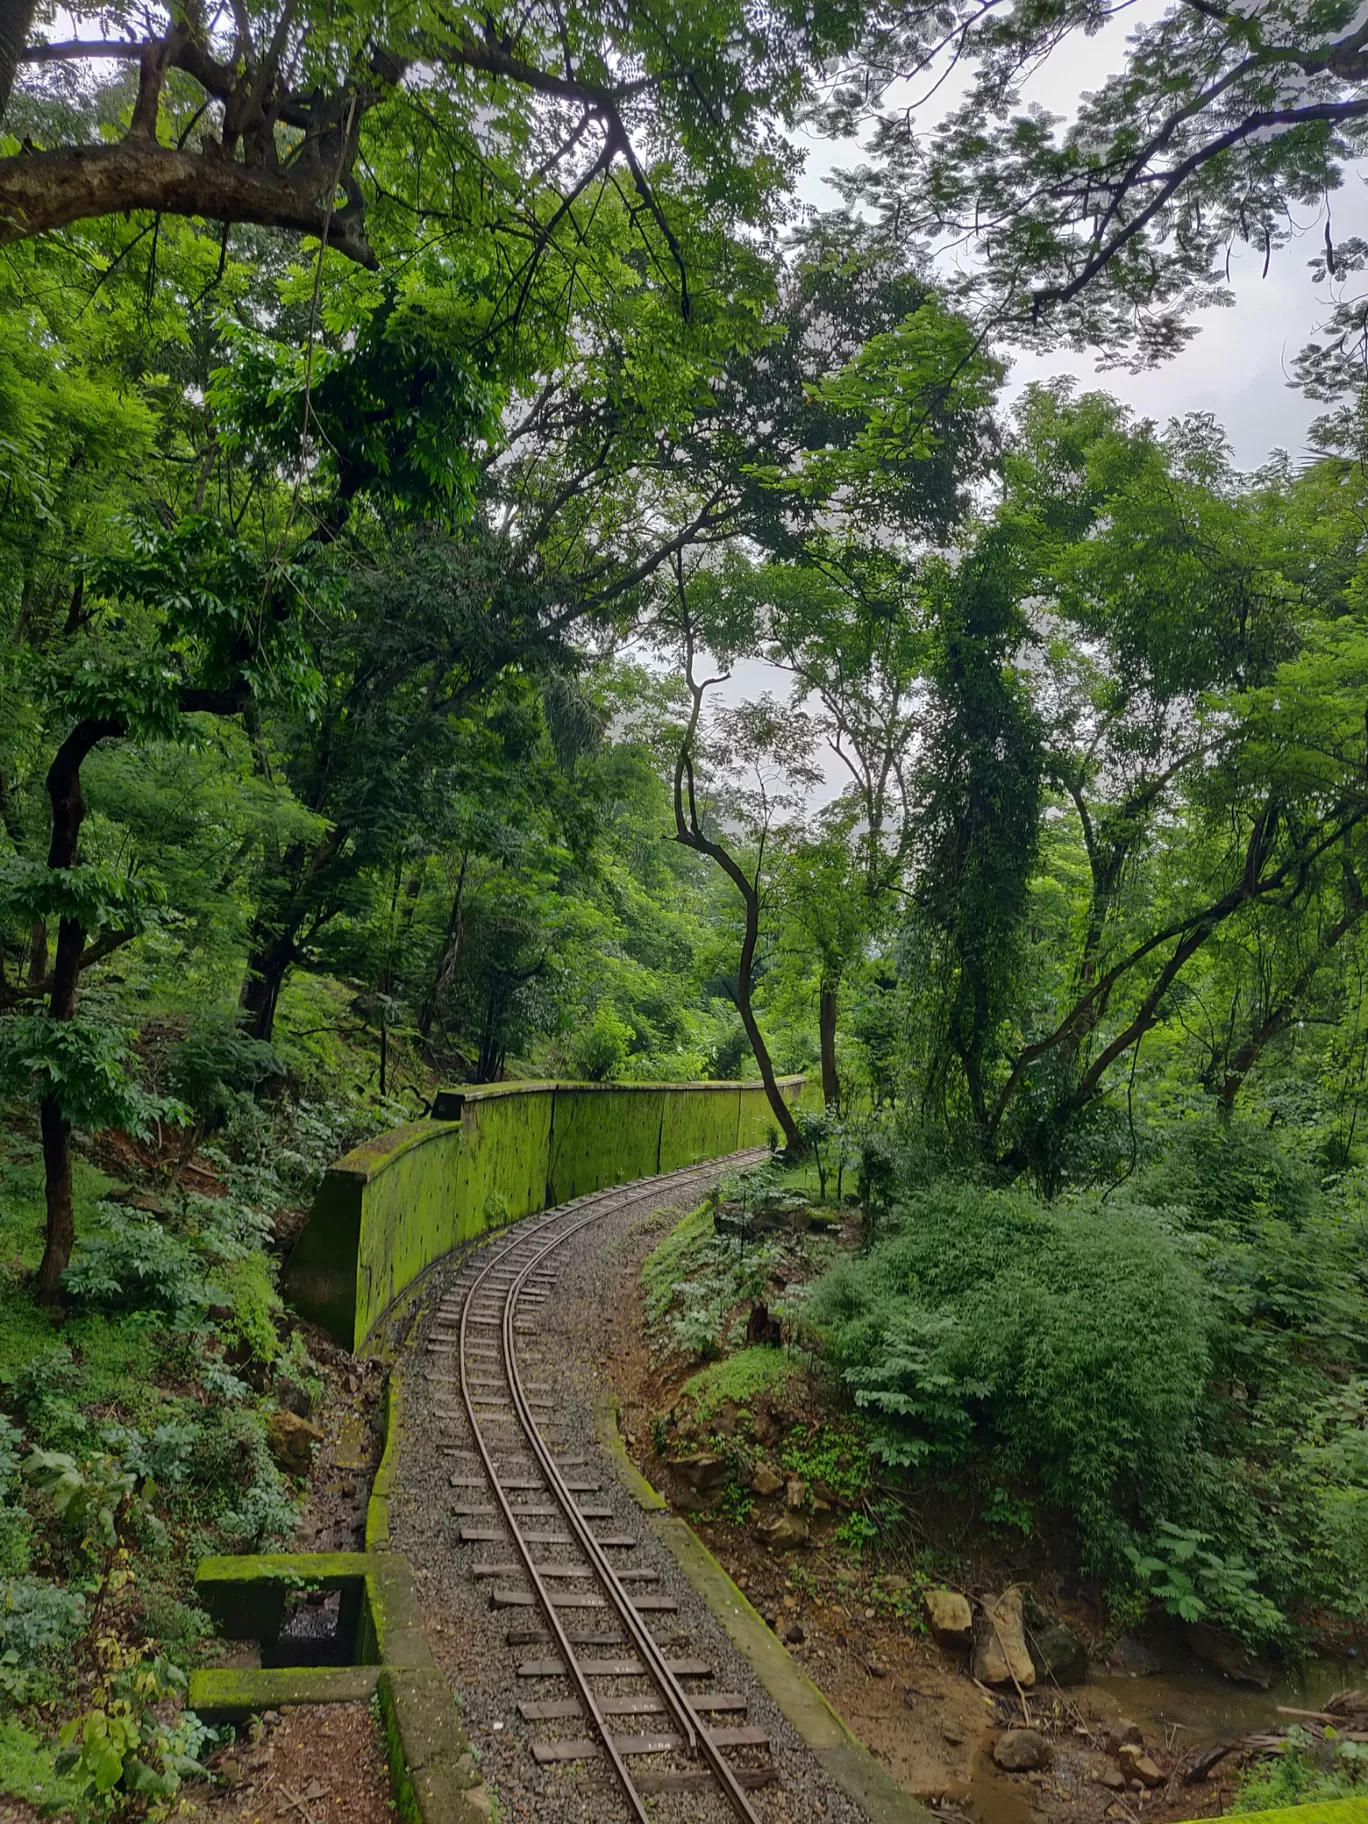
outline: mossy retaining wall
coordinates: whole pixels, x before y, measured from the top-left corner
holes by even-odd
[[[359,1349],[399,1294],[436,1259],[491,1228],[596,1190],[763,1144],[775,1123],[761,1084],[596,1084],[518,1083],[440,1092],[432,1119],[406,1124],[358,1147],[328,1170],[284,1274],[284,1290],[294,1305],[348,1348]],[[806,1079],[780,1079],[786,1100],[797,1102]]]

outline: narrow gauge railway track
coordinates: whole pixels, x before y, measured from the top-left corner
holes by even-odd
[[[541,1608],[547,1628],[509,1630],[510,1647],[550,1643],[557,1657],[520,1663],[519,1679],[565,1679],[575,1695],[566,1700],[521,1702],[518,1710],[528,1722],[588,1721],[592,1736],[534,1739],[531,1752],[541,1765],[606,1756],[633,1819],[648,1824],[647,1794],[712,1788],[745,1824],[761,1824],[746,1790],[776,1780],[769,1736],[763,1729],[715,1725],[714,1718],[746,1712],[741,1693],[687,1690],[712,1674],[705,1661],[668,1657],[646,1618],[675,1610],[673,1598],[636,1592],[659,1579],[656,1571],[619,1568],[615,1560],[638,1544],[633,1536],[595,1531],[595,1524],[614,1520],[612,1509],[580,1501],[599,1490],[583,1457],[558,1456],[550,1385],[525,1379],[519,1342],[541,1333],[534,1314],[556,1291],[554,1255],[567,1241],[607,1215],[713,1181],[719,1167],[762,1156],[750,1153],[652,1179],[647,1189],[598,1192],[560,1207],[536,1224],[520,1224],[503,1247],[482,1250],[443,1295],[427,1342],[430,1382],[459,1386],[460,1408],[432,1405],[439,1421],[466,1423],[475,1449],[451,1451],[471,1464],[451,1477],[462,1543],[498,1545],[512,1540],[516,1562],[475,1564],[474,1576],[493,1579],[494,1606]],[[666,1726],[647,1734],[619,1734],[614,1724],[629,1718],[658,1719]],[[617,1625],[580,1630],[566,1620],[576,1609]],[[595,1685],[604,1680],[631,1688],[626,1696],[601,1696]],[[626,1649],[629,1657],[589,1657],[585,1649]],[[726,1748],[752,1751],[749,1764],[731,1764]],[[443,1377],[440,1364],[455,1354],[458,1373]],[[547,1548],[568,1551],[570,1560],[546,1558]],[[491,1494],[496,1505],[470,1498]],[[500,1583],[515,1578],[529,1589]]]

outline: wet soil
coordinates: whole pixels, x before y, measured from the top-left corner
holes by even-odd
[[[1279,1704],[1313,1709],[1335,1688],[1362,1681],[1355,1662],[1315,1664],[1268,1692],[1245,1689],[1180,1659],[1146,1678],[1093,1673],[1081,1687],[1037,1687],[1024,1695],[995,1693],[971,1679],[964,1656],[942,1651],[923,1631],[913,1602],[892,1602],[879,1574],[893,1568],[842,1550],[827,1530],[797,1552],[779,1555],[766,1548],[747,1525],[732,1523],[701,1506],[697,1495],[676,1483],[653,1449],[653,1417],[668,1408],[683,1374],[662,1373],[648,1350],[639,1278],[641,1264],[664,1230],[639,1224],[617,1249],[612,1322],[605,1326],[601,1363],[621,1407],[624,1441],[641,1470],[686,1517],[850,1727],[906,1790],[944,1815],[984,1824],[1088,1824],[1100,1819],[1161,1824],[1219,1814],[1227,1810],[1247,1754],[1231,1753],[1203,1783],[1183,1784],[1183,1773],[1201,1751],[1248,1734],[1286,1728]],[[1106,1734],[1122,1718],[1142,1729],[1146,1750],[1167,1777],[1154,1792],[1112,1791],[1101,1780],[1118,1765],[1105,1751]],[[1049,1769],[1033,1774],[1004,1774],[991,1760],[992,1745],[1002,1730],[1027,1724],[1045,1733],[1053,1744]],[[1087,1639],[1097,1622],[1079,1605],[1060,1604],[1064,1619]],[[985,1588],[1010,1583],[1020,1567],[999,1567],[997,1584],[984,1563]]]
[[[305,1706],[268,1714],[245,1733],[243,1739],[215,1757],[214,1770],[220,1783],[206,1798],[194,1793],[200,1817],[210,1824],[393,1824],[395,1815],[378,1721],[368,1704]]]

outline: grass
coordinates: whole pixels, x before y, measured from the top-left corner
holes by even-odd
[[[706,1419],[730,1402],[739,1407],[746,1406],[759,1395],[782,1386],[799,1365],[785,1349],[770,1347],[751,1347],[711,1364],[689,1378],[680,1391],[680,1398],[691,1402],[699,1419]]]
[[[710,1204],[704,1204],[679,1223],[650,1254],[643,1264],[640,1277],[645,1297],[647,1321],[653,1324],[659,1322],[668,1310],[680,1281],[687,1277],[695,1249],[713,1235],[713,1212]]]
[[[32,1297],[16,1290],[20,1275],[36,1267],[43,1253],[45,1219],[42,1167],[36,1150],[19,1141],[0,1162],[0,1373],[21,1368],[60,1346],[69,1348],[81,1369],[81,1402],[93,1406],[120,1406],[131,1413],[144,1404],[160,1345],[157,1326],[130,1324],[127,1319],[96,1313],[62,1315],[39,1306]],[[112,1180],[78,1155],[74,1173],[75,1226],[78,1238],[94,1225],[96,1208]]]
[[[70,1811],[75,1808],[79,1795],[77,1785],[55,1773],[54,1750],[17,1722],[0,1722],[0,1793],[25,1801],[41,1812]]]

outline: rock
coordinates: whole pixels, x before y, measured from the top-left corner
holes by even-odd
[[[769,1465],[760,1463],[752,1474],[750,1485],[751,1491],[763,1498],[776,1494],[784,1485],[783,1478]]]
[[[951,1746],[959,1746],[963,1744],[965,1738],[962,1732],[949,1727],[943,1727],[941,1731],[942,1739]]]
[[[785,1492],[786,1504],[790,1510],[801,1511],[806,1505],[808,1492],[806,1483],[801,1478],[790,1478],[787,1483]]]
[[[943,1588],[924,1591],[923,1602],[930,1631],[937,1643],[943,1647],[953,1649],[968,1649],[973,1643],[973,1615],[968,1599],[961,1593]]]
[[[877,1679],[888,1677],[889,1669],[886,1663],[877,1655],[871,1654],[861,1656],[861,1662],[868,1675]]]
[[[1009,1730],[999,1736],[992,1749],[992,1758],[997,1766],[1008,1772],[1032,1772],[1048,1766],[1051,1758],[1050,1742],[1036,1730],[1022,1728]]]
[[[1244,1645],[1236,1636],[1226,1630],[1201,1622],[1189,1624],[1185,1630],[1186,1641],[1195,1657],[1234,1682],[1267,1691],[1273,1680],[1272,1668]]]
[[[1139,1725],[1128,1719],[1119,1719],[1110,1729],[1105,1739],[1106,1752],[1117,1756],[1124,1746],[1143,1744],[1143,1735]]]
[[[174,1212],[167,1203],[153,1193],[136,1189],[126,1188],[109,1193],[103,1200],[142,1213],[149,1214],[160,1219],[170,1219]]]
[[[1117,1768],[1108,1766],[1098,1777],[1098,1782],[1110,1791],[1118,1792],[1126,1790],[1128,1782],[1125,1775]]]
[[[982,1610],[975,1622],[973,1636],[972,1675],[984,1684],[991,1686],[1018,1684],[1023,1690],[1033,1687],[1036,1681],[1035,1669],[1026,1646],[1024,1634],[1022,1592],[1011,1588],[999,1597],[985,1596],[982,1600]]]
[[[730,1467],[726,1459],[712,1453],[700,1452],[675,1459],[671,1464],[674,1473],[696,1491],[723,1485],[728,1479]]]
[[[267,1424],[268,1447],[278,1468],[284,1473],[295,1476],[307,1476],[311,1469],[315,1449],[324,1440],[322,1431],[306,1419],[289,1410],[279,1410],[268,1417]]]
[[[1087,1650],[1072,1630],[1062,1623],[1057,1622],[1047,1627],[1032,1639],[1031,1646],[1032,1658],[1040,1677],[1050,1679],[1061,1686],[1077,1685],[1085,1682],[1089,1663]]]
[[[1139,1781],[1143,1787],[1153,1789],[1163,1784],[1165,1776],[1154,1761],[1144,1750],[1142,1744],[1128,1743],[1121,1747],[1118,1757],[1122,1771],[1132,1782]]]
[[[1108,1654],[1105,1663],[1109,1671],[1135,1677],[1153,1676],[1160,1671],[1160,1663],[1156,1655],[1143,1643],[1131,1635],[1123,1634],[1115,1642]]]
[[[289,1378],[279,1376],[274,1383],[273,1393],[277,1406],[282,1410],[289,1411],[302,1418],[309,1419],[313,1414],[313,1402],[307,1390]]]
[[[808,1534],[807,1521],[799,1514],[785,1511],[765,1518],[760,1522],[757,1531],[762,1541],[772,1550],[794,1550],[806,1542]]]
[[[794,1645],[801,1645],[805,1640],[805,1631],[800,1623],[793,1623],[785,1632],[784,1639],[787,1644]]]

